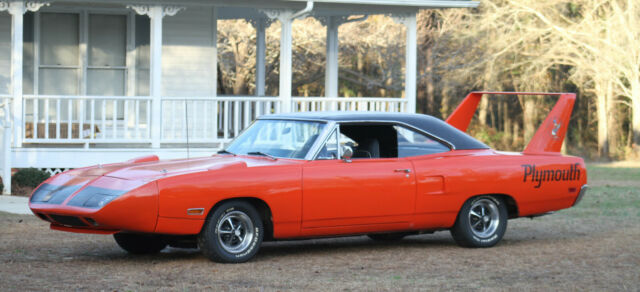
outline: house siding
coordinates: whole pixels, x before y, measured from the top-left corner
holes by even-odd
[[[216,51],[214,47],[213,16],[213,8],[198,9],[194,8],[188,8],[173,16],[165,17],[163,24],[163,54],[162,58],[163,84],[163,96],[175,96],[198,97],[215,95],[215,72],[214,55]]]

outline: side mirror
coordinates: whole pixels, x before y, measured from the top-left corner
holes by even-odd
[[[346,162],[350,162],[351,159],[353,155],[353,150],[350,146],[344,145],[342,147],[342,159],[346,161]]]

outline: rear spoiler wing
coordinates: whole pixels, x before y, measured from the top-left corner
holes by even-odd
[[[447,119],[445,122],[465,133],[471,120],[483,95],[488,94],[515,95],[533,95],[560,96],[555,105],[524,150],[523,154],[538,154],[559,153],[561,149],[576,97],[576,93],[548,93],[526,92],[470,92],[462,102]]]

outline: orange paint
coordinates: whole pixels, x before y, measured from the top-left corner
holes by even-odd
[[[492,194],[510,198],[516,203],[518,217],[529,216],[571,207],[588,178],[582,158],[559,154],[575,98],[575,94],[553,94],[561,96],[559,101],[523,153],[498,152],[490,149],[454,150],[437,154],[400,158],[354,159],[350,162],[335,159],[309,161],[280,158],[276,160],[258,156],[226,155],[179,160],[159,161],[153,155],[121,163],[72,170],[48,179],[45,183],[54,187],[87,185],[126,192],[101,208],[88,208],[67,205],[79,192],[70,195],[62,204],[30,203],[30,208],[39,216],[60,215],[94,220],[98,225],[72,226],[53,221],[51,228],[64,231],[104,234],[124,231],[184,235],[199,233],[208,215],[218,203],[232,199],[250,199],[264,203],[269,209],[273,226],[273,237],[279,239],[366,233],[370,232],[435,230],[451,228],[464,202],[474,196]],[[446,122],[465,131],[481,96],[487,92],[474,92],[469,95]],[[203,209],[202,213],[187,211],[191,209]]]

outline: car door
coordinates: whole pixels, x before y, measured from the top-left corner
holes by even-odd
[[[306,163],[303,167],[303,197],[302,228],[309,228],[346,226],[408,222],[414,210],[416,186],[412,163],[406,158],[389,157],[385,158],[356,158],[349,160],[337,159],[339,144],[345,141],[339,141],[339,133],[337,129],[326,142],[330,147],[325,146],[321,152],[319,159]]]

